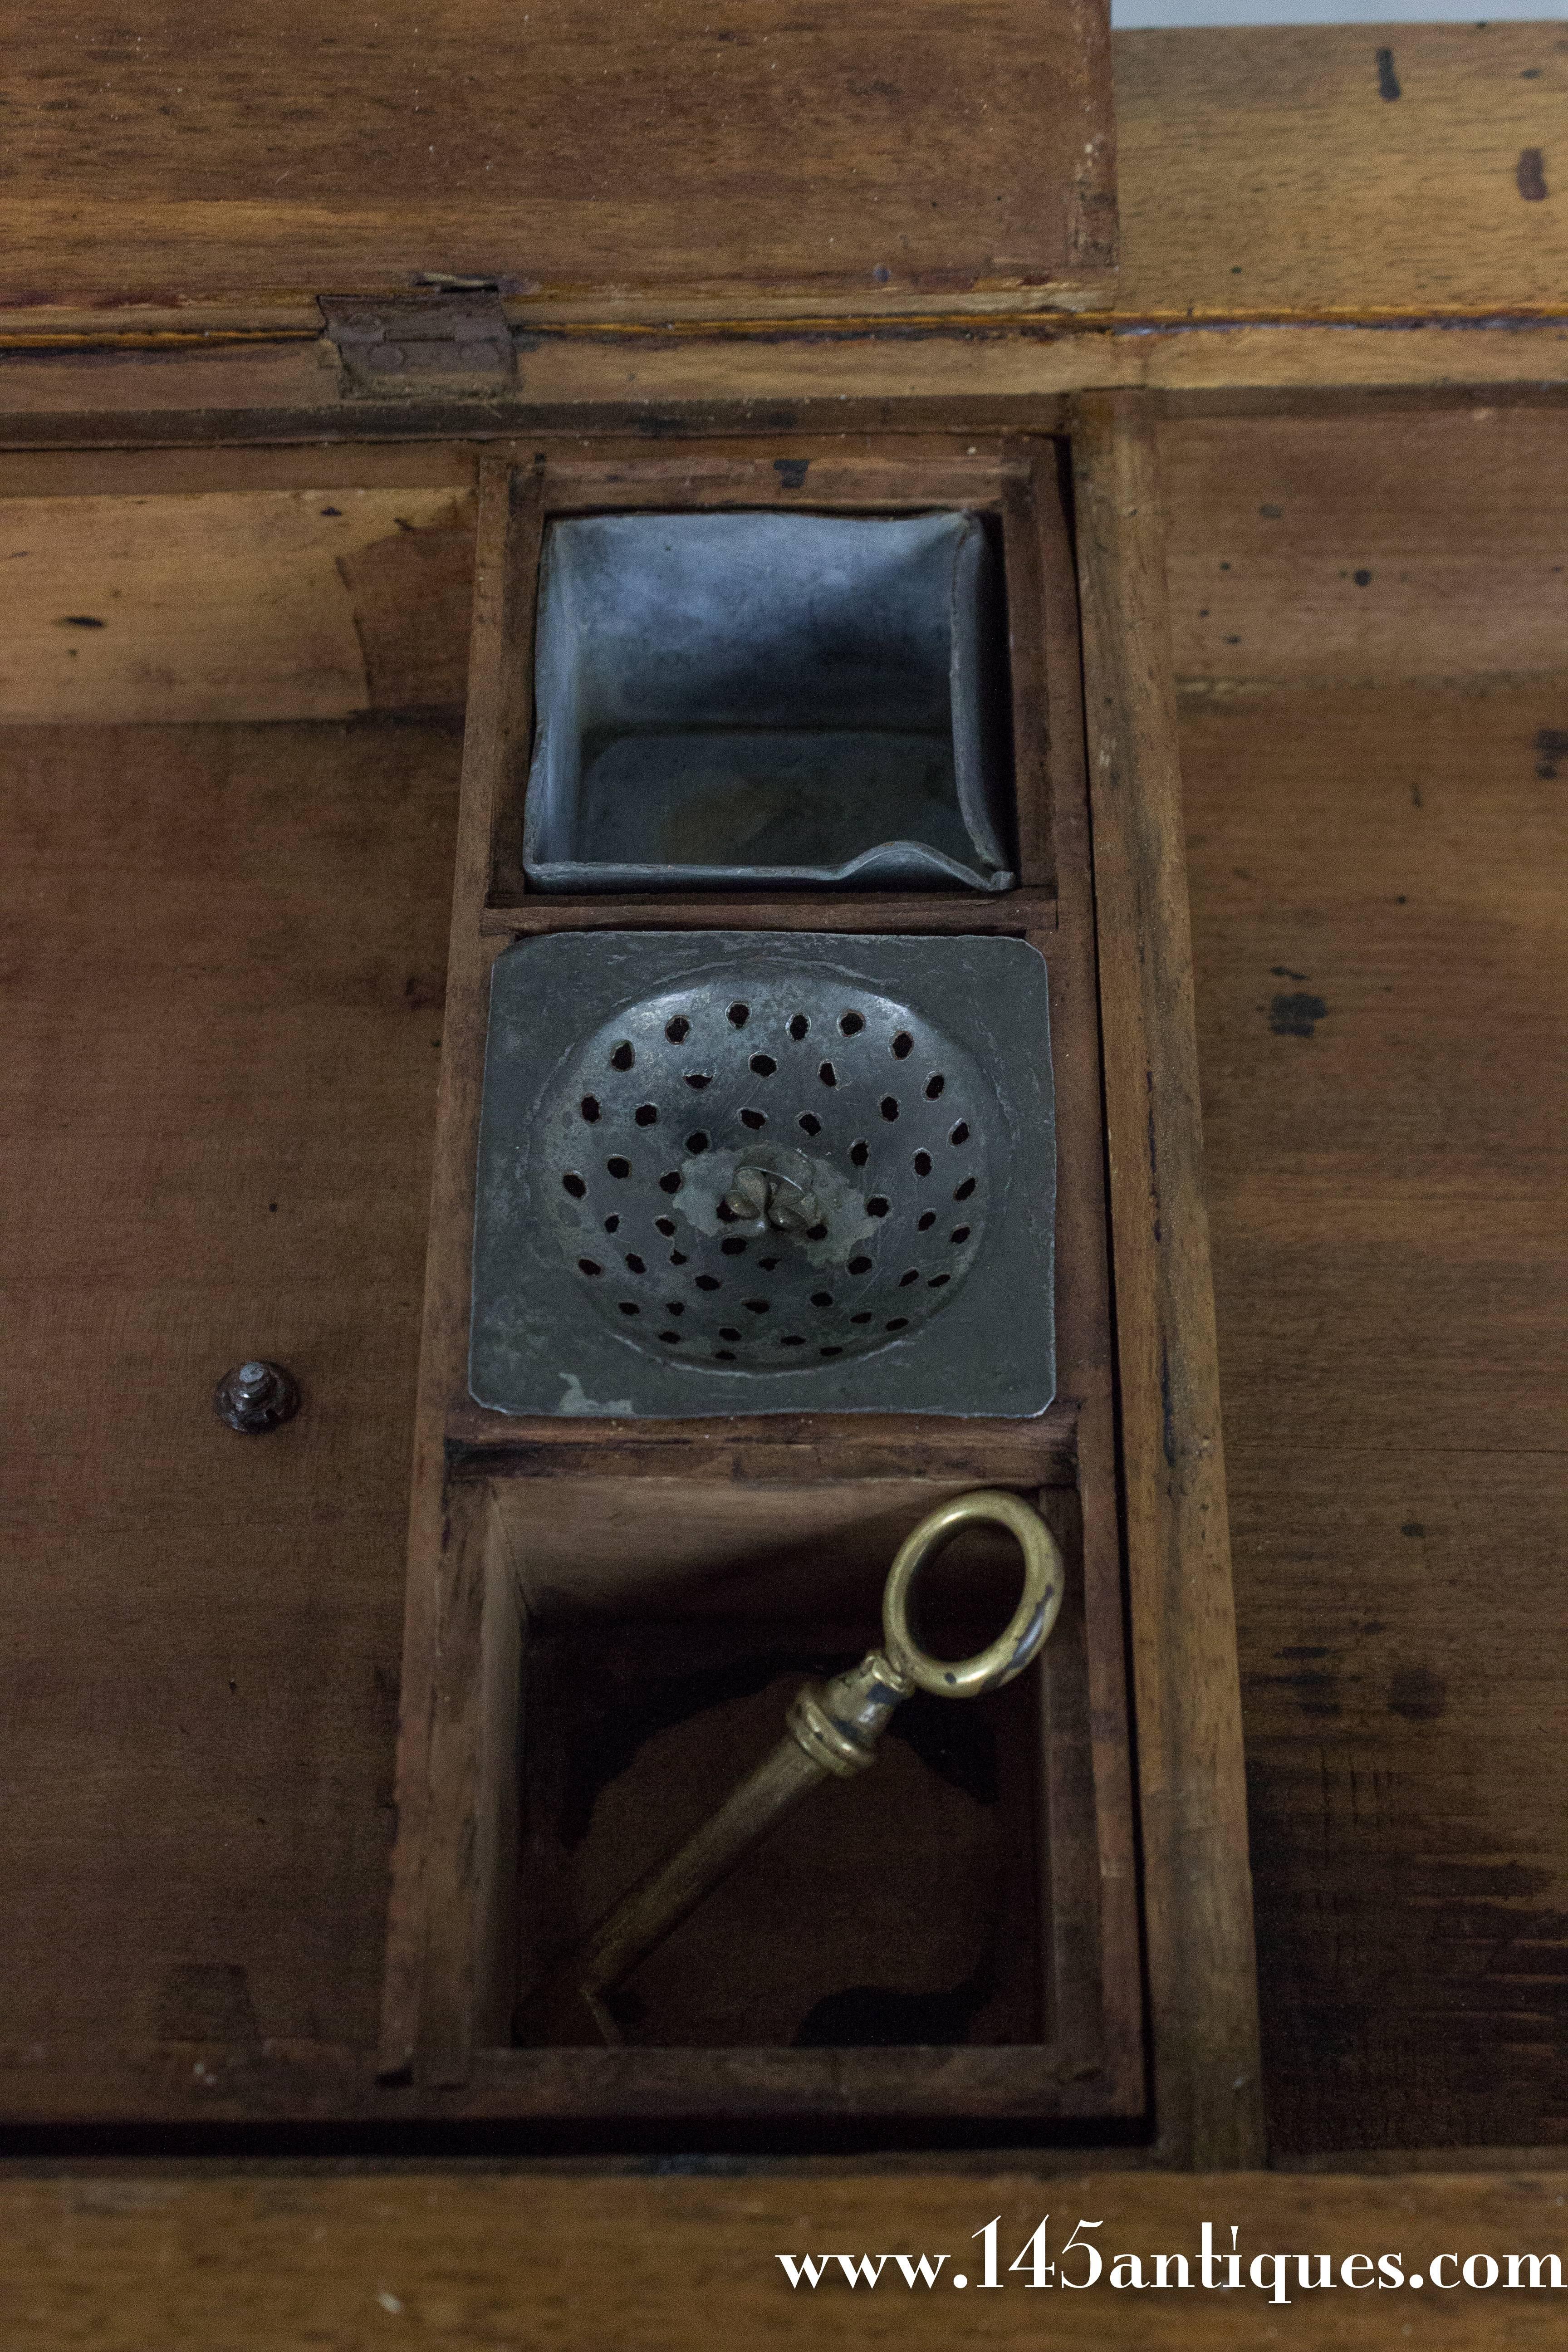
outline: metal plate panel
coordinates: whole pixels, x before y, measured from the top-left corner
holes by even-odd
[[[494,966],[479,1165],[469,1385],[479,1403],[504,1412],[679,1417],[818,1410],[1032,1416],[1054,1395],[1053,1248],[1055,1148],[1047,965],[1023,940],[759,934],[574,933],[519,941]]]

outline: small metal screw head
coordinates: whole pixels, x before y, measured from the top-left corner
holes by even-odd
[[[736,1168],[724,1205],[734,1222],[763,1224],[784,1233],[806,1233],[819,1221],[820,1213],[815,1194],[796,1177],[777,1168],[744,1163]]]
[[[301,1402],[300,1386],[287,1368],[266,1360],[248,1360],[226,1372],[214,1391],[214,1410],[229,1428],[245,1434],[268,1433],[294,1417]]]

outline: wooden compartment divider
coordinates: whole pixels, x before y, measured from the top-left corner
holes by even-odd
[[[1263,2111],[1241,1720],[1198,1093],[1190,937],[1159,478],[1152,420],[1124,395],[1086,400],[1074,436],[1097,904],[1123,1484],[1156,2101],[1162,2141],[1174,2161],[1241,2168],[1263,2160]]]

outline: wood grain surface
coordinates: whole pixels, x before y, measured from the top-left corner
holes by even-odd
[[[139,715],[284,719],[460,700],[471,581],[473,448],[441,443],[396,448],[14,454],[0,461],[1,716],[120,720]],[[1568,639],[1568,471],[1562,412],[1478,400],[1458,412],[1172,418],[1160,427],[1160,451],[1172,527],[1168,562],[1173,664],[1190,691],[1552,674]],[[779,451],[841,481],[866,478],[865,441],[787,435],[741,474],[747,494],[776,501]],[[1054,921],[1052,892],[971,907],[925,900],[921,928]],[[619,905],[522,901],[485,919],[500,937],[559,920],[602,925],[625,919]],[[812,919],[868,929],[908,926],[920,910],[900,894],[839,898]],[[1004,444],[947,469],[957,495],[991,498]],[[632,912],[690,924],[725,919],[715,901],[632,901]],[[756,908],[781,928],[804,920],[797,899]],[[70,614],[104,620],[101,630],[70,626]]]
[[[1195,396],[1293,384],[1367,388],[1562,385],[1568,375],[1568,236],[1553,143],[1568,62],[1563,26],[1550,23],[1401,26],[1394,39],[1358,26],[1127,33],[1115,36],[1123,262],[1113,308],[1083,315],[943,322],[943,299],[874,289],[854,319],[805,320],[795,332],[763,300],[684,303],[675,333],[668,299],[617,311],[587,288],[507,298],[523,340],[511,404],[468,409],[468,426],[492,433],[530,416],[558,423],[570,404],[616,422],[699,412],[772,431],[831,402],[835,423],[881,424],[884,400],[1016,407],[1091,386],[1163,389]],[[177,276],[147,289],[126,312],[84,290],[105,273],[66,237],[68,263],[0,321],[0,436],[13,440],[222,430],[306,436],[408,431],[410,415],[342,398],[314,299],[326,277],[251,273],[245,243],[226,247],[231,299],[194,301]],[[351,93],[325,123],[330,79],[288,102],[294,118],[245,132],[274,176],[247,216],[252,228],[294,222],[305,242],[328,232],[298,200],[291,142],[321,171],[331,138],[397,149],[416,99],[399,79],[378,106]],[[106,105],[147,106],[162,54],[158,33],[101,65],[73,47],[78,87],[52,95],[25,130],[41,155],[63,121],[95,121]],[[405,289],[419,268],[448,267],[397,226],[418,193],[416,181],[383,215],[353,207],[331,224],[338,254],[358,238],[389,255],[387,285]],[[169,205],[163,226],[210,272],[208,206]],[[202,151],[202,127],[174,114],[152,121],[149,156]],[[133,156],[128,182],[155,208],[169,191]],[[529,222],[501,205],[491,215],[504,244],[526,243]],[[35,182],[16,199],[25,215],[52,197]],[[79,173],[100,168],[77,132]],[[397,74],[419,69],[421,49],[408,47]],[[259,55],[269,35],[258,28],[241,48]],[[879,320],[905,298],[916,315]],[[212,101],[221,110],[240,101],[226,87]]]
[[[1462,413],[1212,418],[1183,417],[1161,427],[1160,446],[1173,524],[1169,558],[1173,661],[1178,682],[1190,692],[1254,692],[1267,687],[1442,683],[1551,675],[1568,667],[1568,415],[1479,401]]]
[[[1568,244],[1551,177],[1563,175],[1561,122],[1568,85],[1568,27],[1551,21],[1521,24],[1283,26],[1123,33],[1114,38],[1123,259],[1115,308],[1125,312],[1342,317],[1459,310],[1485,317],[1563,306]],[[1552,158],[1539,196],[1529,155]]]
[[[1100,944],[1099,975],[1130,1633],[1158,2130],[1173,2160],[1200,2168],[1259,2161],[1264,2147],[1236,1640],[1204,1186],[1175,708],[1171,677],[1164,524],[1152,420],[1122,398],[1086,401],[1073,437],[1094,890]]]
[[[666,87],[636,43],[617,39],[610,104],[656,148],[686,131],[687,150],[646,203],[637,158],[595,244],[563,270],[564,225],[586,216],[609,138],[579,138],[560,99],[569,29],[589,26],[586,0],[560,0],[521,21],[489,0],[417,12],[419,38],[403,22],[409,2],[341,11],[330,37],[276,5],[248,24],[227,8],[183,47],[177,0],[130,40],[74,19],[69,48],[37,0],[14,28],[19,54],[5,341],[122,329],[148,339],[189,326],[320,332],[317,292],[408,289],[420,268],[503,277],[517,321],[668,321],[681,256],[706,247],[731,279],[725,302],[701,302],[688,274],[682,317],[765,318],[782,272],[844,233],[867,324],[902,299],[930,319],[952,305],[952,283],[920,292],[889,242],[887,284],[870,281],[883,208],[920,198],[925,214],[910,243],[928,267],[975,268],[997,214],[1016,233],[1049,182],[1067,106],[1047,111],[1042,156],[1036,57],[1009,0],[907,9],[847,31],[714,16],[675,37],[686,88],[665,122]],[[1131,320],[1563,315],[1568,254],[1557,175],[1568,45],[1560,22],[1518,24],[1284,26],[1119,33],[1112,37],[1122,259],[1110,311]],[[773,184],[768,131],[747,157],[733,98],[786,125],[792,148]],[[754,69],[774,37],[796,76],[775,103]],[[1092,43],[1086,13],[1031,11],[1036,42],[1052,21]],[[509,75],[531,46],[550,61],[519,85]],[[780,390],[777,347],[761,353],[763,387]],[[635,298],[662,266],[668,274],[653,308]],[[643,35],[651,51],[670,36],[655,11]],[[808,173],[821,177],[804,206],[788,193]],[[528,192],[544,172],[555,174],[543,207]],[[68,207],[77,216],[49,242],[49,222]],[[556,115],[541,142],[533,118]]]
[[[1161,436],[1173,521],[1171,552],[1208,1176],[1246,1715],[1268,2105],[1274,2146],[1289,2157],[1342,2147],[1568,2137],[1563,2077],[1565,1869],[1560,1783],[1564,1351],[1564,850],[1568,661],[1559,612],[1564,561],[1561,428],[1497,411],[1468,417],[1362,420],[1333,434],[1305,419],[1171,423]]]
[[[291,341],[230,345],[197,333],[155,352],[100,347],[0,350],[0,445],[22,451],[100,450],[128,444],[159,446],[374,445],[419,434],[500,440],[531,430],[755,432],[783,453],[779,437],[802,426],[885,431],[893,402],[909,429],[1060,430],[1065,396],[1087,389],[1143,390],[1230,411],[1238,400],[1310,392],[1331,403],[1371,394],[1451,406],[1474,398],[1561,402],[1568,375],[1568,324],[1504,316],[1500,321],[1106,322],[937,327],[677,331],[529,329],[516,397],[506,404],[360,405],[340,400],[310,328]]]
[[[696,17],[679,1],[533,0],[527,11],[469,0],[339,0],[327,17],[309,0],[273,0],[260,12],[221,0],[163,0],[134,31],[103,0],[88,0],[65,32],[54,10],[28,0],[12,16],[7,183],[1,208],[8,308],[75,299],[115,308],[192,298],[247,305],[273,297],[410,289],[425,272],[495,281],[520,299],[585,298],[609,310],[692,300],[889,303],[1057,293],[1103,281],[1115,256],[1108,13],[1092,0],[1041,8],[1012,0],[864,0],[850,18],[763,0],[717,0]]]
[[[485,1647],[494,1528],[486,1491],[448,1498],[445,1439],[448,1399],[465,1391],[475,1178],[472,1145],[480,1107],[489,971],[498,943],[480,940],[477,919],[486,895],[515,736],[526,741],[533,681],[530,664],[503,658],[508,646],[531,643],[542,519],[537,474],[487,460],[479,478],[469,684],[450,897],[442,1050],[431,1144],[430,1191],[405,1563],[402,1676],[395,1769],[397,1811],[380,2036],[382,2069],[438,2084],[464,2080],[474,2040],[476,1998],[489,2011],[491,1974],[479,1948],[484,1922],[494,1914],[490,1888],[477,1876],[499,1792],[485,1786],[485,1765],[495,1763],[491,1683],[470,1671]]]
[[[1254,1866],[1272,2132],[1284,2151],[1489,2138],[1568,2139],[1568,1862],[1563,1843],[1564,1412],[1568,1367],[1568,1066],[1563,761],[1542,746],[1568,741],[1568,677],[1527,687],[1279,692],[1186,704],[1184,738],[1209,1177],[1251,1792]]]
[[[5,1530],[9,1554],[4,1843],[6,2057],[34,2070],[70,2046],[191,2034],[250,2046],[270,2033],[373,2039],[381,1971],[407,1472],[458,746],[451,729],[372,721],[338,727],[6,729],[0,736],[6,912],[4,1188],[7,1258]],[[238,1437],[214,1417],[212,1385],[236,1361],[258,1352],[289,1363],[305,1390],[300,1419],[268,1438]]]
[[[1568,2173],[1333,2178],[1089,2173],[1047,2181],[980,2168],[966,2177],[607,2179],[467,2169],[340,2178],[264,2168],[246,2178],[100,2172],[0,2182],[0,2292],[8,2352],[96,2351],[378,2352],[387,2345],[450,2347],[456,2352],[682,2352],[710,2336],[740,2346],[901,2347],[1171,2345],[1181,2352],[1247,2352],[1275,2343],[1381,2352],[1408,2340],[1456,2352],[1543,2352],[1562,2342],[1562,2293],[1507,2289],[1509,2255],[1563,2252]],[[1186,2255],[1190,2290],[1031,2288],[1005,2267],[1047,2214],[1052,2261],[1081,2219],[1101,2224],[1081,2239],[1138,2259],[1150,2284],[1157,2253]],[[1290,2303],[1277,2308],[1263,2290],[1203,2291],[1197,2260],[1205,2220],[1223,2251],[1235,2223],[1242,2255],[1288,2254]],[[1297,2255],[1327,2256],[1337,2282],[1347,2255],[1394,2253],[1422,2289],[1300,2288]],[[890,2253],[876,2288],[850,2287],[837,2262],[817,2288],[791,2288],[778,2255]],[[995,2217],[1002,2293],[984,2291],[976,2233]],[[935,2287],[905,2288],[891,2252],[943,2261]],[[1465,2285],[1458,2265],[1478,2254],[1499,2265],[1492,2291]],[[1433,2290],[1425,2282],[1435,2256],[1442,2277],[1456,2283]]]
[[[0,721],[188,721],[340,719],[374,709],[462,705],[472,567],[473,503],[441,488],[221,490],[146,498],[77,496],[44,507],[35,499],[0,500]]]

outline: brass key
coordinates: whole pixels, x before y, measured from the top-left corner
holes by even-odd
[[[899,1549],[883,1591],[883,1641],[856,1666],[826,1682],[804,1685],[788,1711],[786,1737],[689,1839],[632,1887],[601,1923],[552,1969],[524,2006],[523,2020],[530,2041],[580,2034],[585,2017],[608,2045],[623,2040],[604,1999],[679,1925],[809,1790],[829,1777],[850,1778],[875,1761],[877,1743],[895,1707],[917,1688],[948,1698],[970,1698],[1004,1686],[1029,1665],[1054,1627],[1062,1598],[1063,1569],[1057,1543],[1037,1513],[1016,1496],[999,1490],[979,1490],[944,1503],[920,1523]],[[985,1649],[967,1659],[950,1663],[929,1655],[915,1643],[907,1620],[910,1589],[921,1566],[965,1527],[981,1520],[999,1524],[1014,1535],[1025,1557],[1023,1592],[1008,1625]]]

